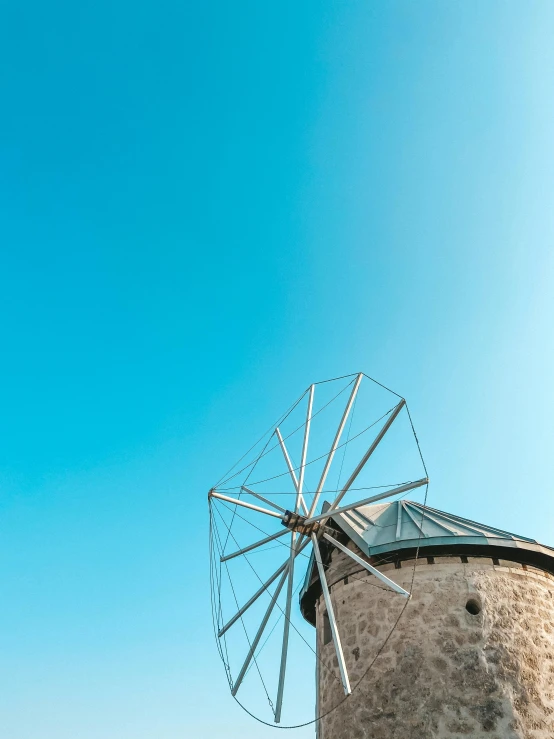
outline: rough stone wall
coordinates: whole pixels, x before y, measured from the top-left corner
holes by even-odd
[[[319,723],[318,739],[499,739],[554,739],[554,579],[540,571],[502,560],[496,567],[490,559],[471,558],[464,564],[459,557],[437,558],[432,565],[422,556],[414,570],[414,561],[403,562],[400,570],[388,565],[379,568],[408,590],[414,574],[413,594],[395,631],[378,654],[406,601],[401,596],[375,587],[376,579],[359,572],[333,584],[331,592],[353,692],[352,696]],[[326,607],[321,597],[316,605],[319,655],[319,715],[324,714],[343,699],[333,641],[323,645],[323,615]],[[328,579],[333,582],[332,572],[345,576],[343,554],[335,553]],[[482,610],[474,616],[465,607],[472,598]],[[372,661],[376,661],[359,685],[355,687]]]

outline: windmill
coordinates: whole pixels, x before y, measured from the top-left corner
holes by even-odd
[[[363,573],[358,579],[395,595],[399,602],[405,604],[411,593],[342,541],[335,520],[339,516],[354,520],[363,514],[360,509],[384,500],[400,499],[412,491],[426,491],[429,482],[405,399],[361,373],[312,384],[296,401],[231,471],[209,491],[212,606],[216,639],[233,697],[240,703],[242,690],[251,698],[249,712],[259,718],[258,696],[265,694],[269,708],[261,722],[283,726],[287,678],[306,674],[309,655],[318,659],[317,648],[311,645],[295,596],[313,565],[317,570],[336,659],[334,676],[346,699],[354,689],[344,655],[343,640],[327,578],[331,551],[340,552]],[[255,692],[253,679],[264,688]],[[298,711],[291,711],[292,720],[298,720]],[[296,700],[287,703],[297,709]],[[292,635],[298,644],[291,645]]]

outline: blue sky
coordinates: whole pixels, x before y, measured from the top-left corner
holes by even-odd
[[[210,633],[206,490],[310,382],[363,369],[408,398],[431,477],[429,504],[554,544],[551,466],[553,435],[554,47],[550,39],[554,12],[551,2],[428,2],[112,3],[10,3],[0,15],[0,167],[1,433],[0,461],[0,730],[11,739],[156,739],[275,736],[246,717],[231,700]]]

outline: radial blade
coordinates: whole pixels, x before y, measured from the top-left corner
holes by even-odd
[[[282,519],[282,515],[254,505],[250,504],[238,499],[223,495],[214,491],[210,491],[209,496],[225,501],[253,510],[257,511],[276,518]]]
[[[282,706],[288,649],[289,634],[290,628],[290,619],[292,600],[294,573],[294,552],[296,532],[293,531],[291,535],[291,550],[288,571],[288,581],[287,594],[284,617],[284,622],[283,637],[281,659],[274,722],[279,723],[280,722]]]
[[[304,525],[308,525],[328,518],[356,508],[370,504],[379,500],[399,494],[422,486],[428,484],[429,478],[423,478],[423,479],[397,487],[382,493],[333,510],[329,509],[324,513],[309,518],[304,521]]]
[[[238,676],[232,687],[232,695],[235,696],[240,686],[260,640],[270,617],[274,607],[288,574],[288,562],[272,597],[270,604],[263,618],[255,637],[250,646],[249,652]]]
[[[248,552],[271,541],[279,538],[283,536],[289,532],[289,529],[285,528],[280,531],[248,546],[230,554],[220,557],[220,561],[224,562],[231,559]]]
[[[246,493],[253,496],[269,505],[277,510],[281,511],[282,513],[286,513],[286,510],[272,501],[253,491],[245,486],[241,486],[241,490]]]
[[[309,516],[313,515],[316,509],[319,497],[323,488],[335,453],[340,441],[342,434],[355,399],[364,373],[359,373],[356,379],[349,399],[345,409],[328,456],[318,485],[316,491],[315,496],[310,508]]]
[[[299,486],[299,482],[294,469],[291,462],[289,454],[279,429],[277,427],[276,432],[280,445],[282,451],[284,456],[298,497]],[[305,503],[303,496],[300,496],[300,501],[306,515],[308,514],[308,509]]]
[[[276,428],[275,432],[278,438],[279,443],[289,470],[295,489],[298,490],[298,480],[294,469],[292,464],[286,447],[279,428]]]
[[[410,596],[409,592],[404,589],[382,574],[382,573],[328,534],[324,532],[324,538],[347,555],[353,560],[363,567],[394,591],[406,597]]]
[[[221,637],[246,611],[268,588],[284,570],[288,568],[289,558],[282,564],[282,565],[260,588],[220,630],[217,637]],[[302,542],[297,551],[295,557],[303,551],[310,541],[308,538]],[[287,529],[284,533],[288,533]]]
[[[221,637],[245,612],[267,589],[277,578],[281,574],[286,570],[288,571],[288,566],[289,560],[287,559],[283,564],[260,588],[239,610],[218,632],[218,637]]]
[[[298,512],[300,499],[302,501],[305,468],[310,431],[311,420],[315,385],[310,385],[310,391],[308,403],[303,443],[298,483],[296,506],[295,512]]]
[[[353,472],[342,490],[336,497],[331,505],[330,510],[336,508],[346,493],[350,488],[369,459],[379,444],[394,421],[405,405],[405,401],[403,398],[394,409],[379,433]]]
[[[331,632],[336,651],[340,674],[345,694],[349,696],[351,689],[339,634],[329,591],[326,579],[325,571],[322,563],[318,540],[316,535],[312,534],[313,547],[323,594],[331,629]]]

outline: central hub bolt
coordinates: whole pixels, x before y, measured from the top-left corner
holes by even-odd
[[[306,536],[311,536],[312,533],[318,533],[322,527],[321,526],[320,522],[317,522],[306,524],[307,518],[299,514],[287,510],[282,519],[282,524],[291,530]]]

